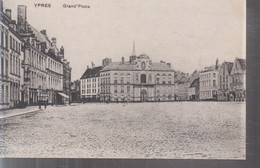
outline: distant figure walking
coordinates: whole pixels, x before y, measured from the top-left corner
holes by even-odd
[[[41,109],[41,102],[39,100],[39,109]]]
[[[46,111],[48,100],[48,98],[47,101],[45,103],[45,109]]]

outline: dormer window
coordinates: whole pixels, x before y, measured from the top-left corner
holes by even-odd
[[[146,67],[145,62],[142,62],[141,64],[142,70],[145,70],[145,65]]]

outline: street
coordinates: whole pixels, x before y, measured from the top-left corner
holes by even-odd
[[[154,158],[177,159],[245,159],[245,148],[246,144],[245,133],[245,102],[162,102],[160,103],[136,103],[120,104],[112,103],[108,104],[100,103],[73,104],[70,106],[48,106],[47,109],[42,111],[0,120],[0,137],[0,157],[35,157],[48,158],[52,157],[61,158]]]

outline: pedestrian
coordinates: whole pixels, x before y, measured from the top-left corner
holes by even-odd
[[[41,109],[41,102],[39,100],[39,109]]]
[[[46,111],[48,100],[48,98],[47,101],[45,103],[45,109]]]

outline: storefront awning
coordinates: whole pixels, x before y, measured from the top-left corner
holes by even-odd
[[[69,98],[69,96],[63,93],[57,93],[60,95],[66,98]]]

